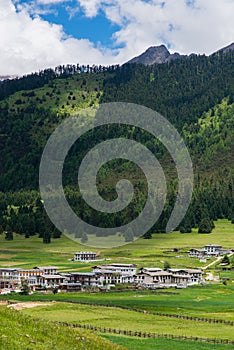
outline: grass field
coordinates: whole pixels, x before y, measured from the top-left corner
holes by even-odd
[[[97,305],[104,305],[128,307],[143,310],[150,312],[157,312],[190,316],[197,317],[203,317],[228,320],[234,320],[234,285],[232,284],[226,286],[221,284],[219,285],[207,285],[203,287],[193,287],[178,290],[172,289],[166,291],[164,290],[155,292],[145,291],[117,292],[79,293],[59,293],[55,295],[38,293],[29,296],[15,295],[1,296],[4,298],[21,301],[46,301],[52,299],[56,301],[66,301],[79,303],[80,302],[89,303]]]
[[[83,330],[73,329],[59,325],[56,325],[47,321],[33,319],[17,311],[7,309],[6,306],[0,306],[0,350],[31,350],[35,349],[40,350],[72,350],[70,349],[79,350],[118,350],[125,349],[121,346],[116,345],[92,333]]]
[[[150,314],[137,314],[136,312],[117,308],[98,306],[63,303],[51,303],[50,305],[44,306],[39,306],[35,308],[27,308],[22,310],[23,313],[50,321],[59,321],[63,322],[87,324],[94,326],[104,327],[108,328],[109,327],[117,329],[164,334],[183,335],[188,336],[213,338],[234,340],[233,331],[233,327],[225,324],[212,324],[201,322],[152,315]]]
[[[23,109],[28,106],[29,103],[35,103],[39,106],[43,106],[45,108],[54,110],[59,115],[64,115],[64,113],[68,113],[72,115],[76,113],[80,110],[97,104],[102,94],[103,82],[103,78],[97,73],[95,77],[87,74],[87,75],[74,76],[64,79],[58,79],[45,85],[41,88],[34,89],[32,94],[30,97],[28,91],[23,91],[17,92],[8,97],[7,101],[12,112],[17,110],[19,107]]]
[[[191,287],[186,289],[174,289],[154,291],[138,291],[120,292],[114,291],[94,293],[89,292],[48,294],[37,293],[27,296],[13,294],[1,297],[21,302],[38,300],[47,301],[52,299],[59,302],[49,306],[23,310],[24,315],[1,307],[0,314],[1,324],[0,349],[6,350],[11,349],[19,350],[24,349],[76,349],[74,342],[78,334],[86,334],[83,338],[88,339],[83,348],[88,350],[103,349],[115,349],[113,343],[110,348],[108,343],[104,343],[99,347],[100,338],[85,332],[57,326],[49,321],[54,320],[95,325],[106,327],[162,333],[203,337],[233,339],[233,327],[223,324],[206,323],[140,313],[123,309],[103,306],[127,307],[154,312],[230,320],[234,320],[234,284],[228,281],[228,285],[218,284]],[[164,261],[168,261],[172,267],[201,267],[211,262],[211,260],[205,264],[199,263],[198,259],[189,259],[186,252],[193,247],[201,247],[206,244],[213,243],[221,244],[225,248],[234,247],[234,226],[226,220],[219,220],[214,231],[210,234],[202,235],[195,230],[190,234],[181,234],[177,232],[166,234],[155,234],[151,240],[140,239],[132,243],[118,248],[97,250],[93,250],[100,253],[100,257],[110,259],[108,262],[134,262],[139,266],[158,266],[163,267]],[[13,241],[7,241],[0,234],[0,266],[29,268],[45,265],[57,265],[60,271],[89,271],[93,263],[80,263],[70,261],[75,251],[84,250],[90,249],[77,244],[63,236],[47,245],[43,243],[37,236],[27,239],[16,234]],[[230,345],[217,345],[194,342],[160,339],[142,339],[119,336],[105,335],[105,338],[132,350],[144,349],[175,350],[197,350],[230,349]],[[232,271],[223,271],[220,276],[232,278]],[[31,321],[31,316],[43,319],[37,323]],[[26,321],[22,321],[23,326],[19,326],[21,318],[26,316]],[[60,303],[61,301],[75,302],[79,304]],[[180,251],[175,253],[170,250],[177,247]],[[82,302],[96,305],[81,305]],[[92,340],[96,341],[94,345],[89,345]],[[70,341],[63,342],[67,336]],[[57,336],[58,329],[62,337]],[[82,349],[80,342],[77,349]],[[39,328],[39,334],[34,330]],[[52,335],[53,331],[55,335],[56,341]],[[78,340],[83,337],[78,335]]]
[[[130,350],[143,350],[141,349],[148,350],[188,350],[229,350],[233,349],[233,345],[221,345],[202,343],[198,342],[184,341],[177,340],[159,339],[140,339],[110,335],[105,334],[103,337],[110,340],[114,343],[121,345]]]
[[[44,301],[52,299],[56,301],[67,301],[79,303],[80,302],[89,303],[97,305],[101,305],[120,306],[144,310],[151,312],[157,312],[197,317],[204,317],[229,320],[234,320],[234,304],[233,300],[234,290],[234,284],[226,285],[208,285],[204,287],[191,287],[186,289],[174,290],[171,289],[167,291],[164,290],[156,292],[145,291],[94,293],[59,293],[55,295],[38,293],[26,296],[20,295],[14,295],[2,296],[2,298],[6,298],[12,300],[17,300],[21,302],[26,301],[34,301],[39,300]]]
[[[154,234],[152,240],[139,239],[134,242],[124,246],[110,249],[97,249],[85,247],[68,239],[65,235],[58,239],[53,241],[47,245],[42,243],[42,240],[35,236],[27,239],[19,235],[15,236],[13,241],[6,241],[3,235],[0,235],[0,266],[10,267],[13,266],[31,268],[35,266],[48,265],[57,265],[61,271],[77,270],[89,271],[93,263],[81,263],[69,261],[72,258],[75,251],[91,249],[101,254],[100,257],[110,259],[110,262],[125,262],[127,263],[134,262],[140,267],[144,265],[149,267],[154,266],[163,267],[164,261],[169,261],[172,267],[202,267],[207,263],[200,263],[198,259],[188,258],[187,251],[193,247],[201,247],[206,244],[213,243],[220,244],[226,248],[234,247],[234,225],[227,220],[220,220],[214,224],[217,226],[211,234],[198,234],[196,229],[190,234],[183,234],[176,232],[165,234]],[[181,250],[177,253],[170,252],[174,248],[178,248]],[[212,262],[212,259],[206,262]]]

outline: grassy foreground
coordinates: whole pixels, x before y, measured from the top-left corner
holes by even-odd
[[[109,341],[103,339],[95,334],[54,324],[50,322],[41,320],[35,320],[28,316],[22,315],[20,312],[8,309],[4,306],[0,306],[0,350],[22,350],[24,349],[31,350],[35,349],[40,350],[72,350],[70,349],[79,350],[115,350],[125,349],[121,346],[115,345]]]

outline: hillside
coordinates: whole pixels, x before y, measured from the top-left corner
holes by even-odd
[[[46,220],[43,211],[38,203],[38,170],[42,151],[49,136],[60,122],[84,108],[97,105],[104,102],[123,101],[141,104],[159,112],[165,117],[181,132],[188,147],[193,161],[196,185],[190,209],[182,225],[187,229],[198,226],[204,216],[214,220],[223,217],[231,219],[234,215],[233,200],[233,141],[234,109],[233,50],[209,56],[193,56],[157,65],[145,66],[141,64],[127,64],[121,67],[78,67],[73,66],[59,67],[54,71],[50,70],[19,79],[2,82],[0,86],[0,145],[1,149],[0,160],[1,164],[0,175],[0,204],[2,229],[11,228],[20,233],[25,233],[21,226],[23,218],[28,218],[29,235],[46,230],[41,221]],[[99,173],[99,185],[100,193],[109,200],[115,198],[115,182],[122,177],[132,178],[136,193],[135,201],[140,200],[140,206],[136,208],[135,204],[117,218],[114,214],[110,219],[93,211],[82,202],[79,194],[75,188],[77,167],[89,149],[102,140],[119,136],[130,137],[146,145],[160,161],[165,171],[168,184],[168,203],[154,231],[162,231],[173,207],[176,187],[176,172],[170,156],[159,142],[140,130],[122,127],[117,128],[111,126],[84,136],[71,150],[64,169],[64,182],[70,203],[74,209],[90,222],[114,226],[119,220],[123,223],[137,215],[145,200],[141,195],[144,179],[138,169],[128,162],[112,162]],[[6,204],[22,209],[12,212]],[[49,230],[55,231],[48,223]],[[27,209],[22,207],[31,204]]]
[[[31,318],[22,314],[18,311],[10,310],[5,306],[0,306],[0,316],[1,320],[0,329],[0,346],[1,350],[7,350],[11,349],[18,350],[26,349],[57,350],[61,349],[66,350],[74,349],[81,350],[81,349],[88,350],[111,350],[113,349],[120,350],[124,348],[103,339],[95,334],[67,327],[50,322]]]

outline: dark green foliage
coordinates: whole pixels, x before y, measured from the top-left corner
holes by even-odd
[[[198,233],[211,233],[214,227],[214,225],[212,221],[211,222],[210,218],[204,217],[206,218],[203,218],[199,226]]]
[[[13,240],[13,233],[11,229],[9,228],[5,233],[5,239],[8,240]]]
[[[143,237],[145,239],[151,239],[152,237],[152,235],[150,231],[149,231],[145,233]]]
[[[51,243],[51,234],[48,228],[46,228],[43,234],[43,243],[47,244]]]
[[[180,233],[191,233],[192,231],[191,227],[186,226],[188,227],[182,226],[180,228]]]
[[[21,284],[21,294],[24,295],[29,295],[30,291],[30,288],[28,283],[27,280],[23,280]]]
[[[185,218],[179,228],[182,233],[191,233],[191,228],[201,226],[202,231],[212,231],[212,221],[221,218],[233,218],[234,209],[233,190],[233,130],[234,126],[233,79],[233,52],[225,55],[201,56],[193,56],[189,59],[176,60],[168,64],[157,65],[148,67],[140,65],[125,65],[121,67],[58,66],[55,71],[49,70],[11,81],[0,83],[0,151],[0,192],[0,217],[0,226],[2,231],[8,228],[27,237],[37,233],[48,244],[51,238],[57,238],[61,235],[52,225],[46,215],[38,194],[38,172],[41,155],[45,144],[50,134],[61,121],[70,116],[65,113],[61,116],[53,109],[48,108],[46,101],[54,96],[61,98],[60,86],[55,84],[63,78],[64,85],[68,86],[69,79],[74,79],[79,88],[80,99],[92,105],[93,99],[89,98],[89,92],[93,90],[101,102],[122,101],[133,102],[147,106],[159,112],[170,121],[180,131],[191,154],[195,175],[195,185],[192,202]],[[115,227],[129,222],[138,216],[144,206],[146,198],[146,188],[145,179],[141,172],[129,162],[122,163],[118,160],[101,168],[98,177],[98,188],[100,195],[107,200],[114,200],[116,195],[115,186],[118,180],[124,177],[132,180],[134,184],[134,194],[133,203],[126,209],[116,215],[108,215],[96,212],[85,203],[75,187],[77,183],[77,169],[86,152],[98,143],[107,139],[120,136],[130,138],[142,143],[151,150],[161,163],[167,179],[167,202],[159,220],[145,237],[149,239],[152,232],[164,232],[175,202],[177,188],[176,171],[171,158],[163,145],[141,130],[114,125],[92,131],[73,146],[66,160],[64,168],[64,182],[67,199],[75,212],[83,219],[93,225],[104,227]],[[77,95],[68,87],[65,100],[61,101],[60,108],[65,107],[67,102],[75,107],[78,102]],[[126,242],[133,240],[133,233],[125,233]],[[12,100],[4,98],[20,90]],[[39,94],[35,88],[41,87],[48,84]],[[82,237],[82,231],[80,235],[85,244],[87,236]],[[204,217],[210,222],[204,226]]]
[[[200,56],[194,56],[189,59],[188,58],[173,61],[169,63],[151,66],[144,66],[140,64],[127,64],[118,68],[113,78],[106,80],[102,102],[119,101],[123,101],[137,103],[151,108],[157,111],[167,118],[178,128],[182,128],[185,122],[191,123],[196,121],[197,117],[202,115],[202,113],[221,101],[223,97],[230,96],[233,102],[234,91],[233,76],[233,52],[227,55],[214,55],[210,57]],[[154,80],[152,82],[152,76],[154,76]]]
[[[229,264],[230,262],[230,260],[227,254],[225,254],[221,261],[221,263],[225,264]]]

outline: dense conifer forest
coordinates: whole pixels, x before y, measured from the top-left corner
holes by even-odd
[[[51,238],[58,238],[60,234],[47,218],[40,199],[38,188],[38,171],[42,152],[48,138],[57,125],[70,116],[76,114],[80,109],[97,105],[104,102],[126,101],[136,103],[154,109],[165,117],[175,126],[182,136],[191,154],[195,176],[195,187],[191,204],[186,216],[178,229],[183,233],[189,233],[193,227],[199,227],[201,232],[212,232],[213,221],[219,218],[228,218],[234,222],[234,194],[233,190],[234,170],[233,162],[234,148],[234,64],[233,50],[225,54],[221,52],[208,57],[192,55],[188,58],[182,58],[164,64],[149,66],[138,64],[128,64],[121,66],[78,66],[71,65],[58,67],[54,70],[50,69],[17,79],[0,82],[0,164],[0,232],[5,232],[6,239],[12,239],[14,231],[27,237],[38,233],[45,243],[49,243]],[[82,199],[76,185],[76,175],[77,167],[85,155],[94,145],[103,140],[120,136],[133,139],[146,145],[160,161],[165,171],[168,189],[166,206],[159,220],[145,237],[150,239],[150,233],[163,232],[175,202],[177,186],[176,172],[170,156],[163,145],[148,134],[137,128],[110,126],[87,133],[71,149],[64,168],[64,182],[67,198],[74,211],[84,219],[92,224],[107,227],[112,227],[129,222],[141,212],[145,202],[145,197],[142,193],[146,186],[144,177],[139,169],[130,162],[119,160],[113,161],[102,168],[98,175],[99,192],[105,198],[111,200],[115,199],[115,183],[121,178],[131,178],[135,191],[133,201],[128,207],[117,215],[101,214],[89,207]],[[126,241],[131,240],[134,233],[126,233]]]

